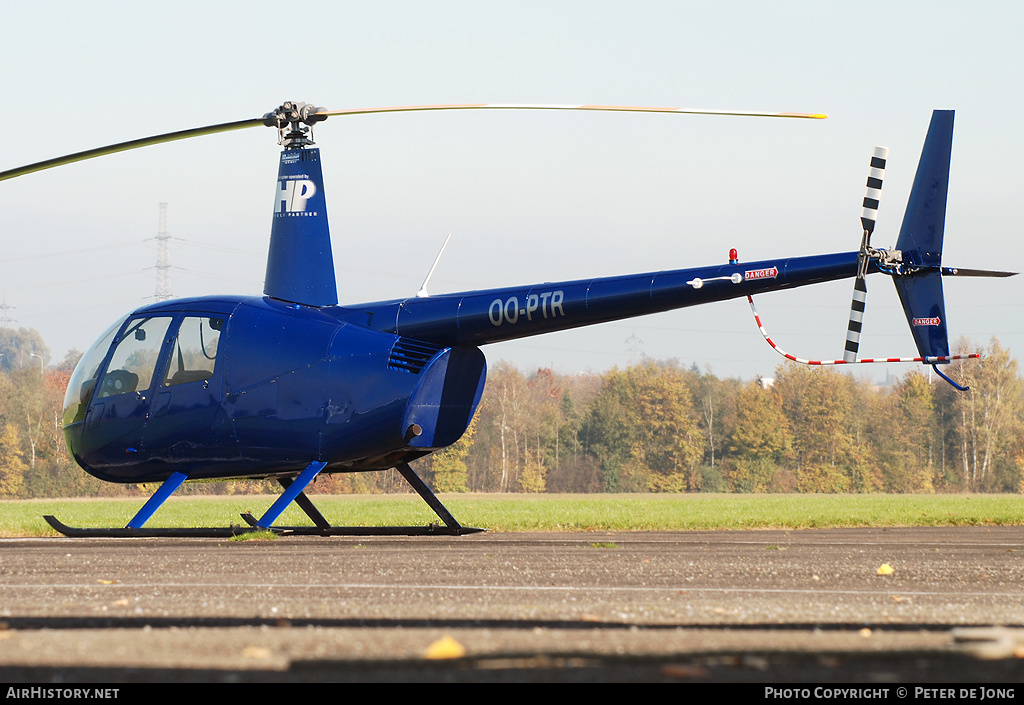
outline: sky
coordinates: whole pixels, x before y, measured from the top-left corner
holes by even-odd
[[[828,113],[827,121],[647,114],[492,111],[389,114],[331,118],[314,130],[322,156],[340,300],[352,304],[414,295],[449,232],[453,236],[430,282],[431,294],[717,264],[735,247],[744,261],[855,250],[869,159],[875,144],[891,149],[873,245],[894,245],[932,109],[957,110],[943,264],[1018,271],[1024,266],[1018,211],[1024,143],[1020,136],[1023,4],[1016,2],[584,2],[310,2],[292,4],[248,2],[62,2],[1,4],[0,24],[10,30],[1,46],[8,137],[0,153],[0,170],[138,137],[260,116],[289,99],[334,109],[445,103],[605,104]],[[160,202],[167,205],[173,295],[262,294],[279,147],[272,129],[251,129],[135,150],[0,182],[0,294],[9,326],[39,329],[57,362],[71,347],[83,351],[115,318],[154,299]],[[782,358],[763,341],[744,299],[484,347],[490,365],[506,360],[524,370],[547,366],[564,373],[599,372],[647,358],[672,359],[727,377],[772,376]],[[802,358],[841,358],[853,283],[845,281],[760,296],[756,302],[768,332],[781,347]],[[1024,277],[944,280],[951,343],[964,336],[983,348],[994,337],[1013,351],[1024,350]],[[870,277],[862,357],[917,355],[891,283]],[[866,366],[857,372],[877,381],[911,368]]]

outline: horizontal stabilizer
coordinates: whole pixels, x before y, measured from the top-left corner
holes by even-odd
[[[948,267],[942,267],[941,272],[943,276],[957,276],[980,277],[1007,277],[1014,276],[1019,273],[1014,272],[987,270],[971,269]]]

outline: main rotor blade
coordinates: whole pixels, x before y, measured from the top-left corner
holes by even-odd
[[[673,113],[707,115],[774,117],[791,118],[824,119],[828,115],[815,113],[731,111],[719,110],[632,106],[588,105],[537,104],[464,104],[405,106],[339,110],[319,110],[316,114],[324,117],[379,113],[452,110],[494,109],[511,110],[519,109],[540,110],[578,110],[624,112]]]
[[[484,109],[592,110],[597,111],[674,113],[718,115],[777,117],[824,119],[827,115],[821,114],[779,112],[756,112],[626,106],[531,104],[455,104],[451,105],[405,106],[342,110],[338,111],[318,110],[315,114],[323,119],[333,116],[395,112]],[[55,167],[123,151],[194,137],[266,125],[267,116],[173,132],[114,144],[47,160],[21,167],[0,172],[0,181]]]
[[[33,164],[0,172],[0,181],[47,169],[114,153],[188,138],[264,125],[263,118],[251,119],[196,128],[128,141],[72,154],[43,161]]]

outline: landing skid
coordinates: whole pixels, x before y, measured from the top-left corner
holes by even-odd
[[[301,490],[324,465],[316,462],[296,478],[281,478],[279,482],[285,490],[282,496],[260,520],[248,512],[242,513],[246,526],[232,525],[228,527],[182,528],[144,528],[140,526],[185,479],[184,475],[173,475],[125,528],[80,528],[67,526],[51,515],[44,515],[44,519],[53,529],[67,537],[112,537],[135,538],[175,537],[182,538],[229,538],[249,533],[268,531],[284,536],[417,536],[441,535],[458,536],[482,532],[486,529],[461,526],[407,463],[395,467],[445,524],[423,526],[385,527],[337,527],[330,524]],[[315,526],[272,526],[273,521],[292,500],[313,520]]]
[[[435,524],[424,526],[392,527],[331,527],[324,528],[304,526],[263,528],[256,525],[256,519],[250,513],[242,513],[242,517],[247,522],[246,526],[233,525],[225,528],[212,527],[202,528],[83,528],[67,526],[51,515],[44,515],[44,520],[58,533],[71,538],[167,538],[230,538],[246,534],[267,531],[283,536],[418,536],[441,535],[463,535],[485,531],[479,528],[467,527],[452,528]]]
[[[200,538],[229,538],[243,534],[267,530],[235,525],[224,528],[209,527],[205,528],[83,528],[67,526],[51,515],[44,515],[44,519],[53,529],[67,537],[112,537],[135,538],[161,537]]]

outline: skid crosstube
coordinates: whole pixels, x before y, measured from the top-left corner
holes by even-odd
[[[433,524],[425,526],[387,527],[337,527],[330,524],[313,504],[306,494],[300,491],[296,493],[293,500],[314,523],[314,527],[303,526],[271,527],[274,531],[281,531],[291,535],[343,536],[348,535],[362,536],[383,535],[446,535],[457,536],[483,532],[485,529],[462,526],[450,513],[409,465],[404,463],[396,465],[396,468],[420,496],[434,511],[445,525]],[[249,511],[240,515],[250,527],[257,528],[263,524],[263,520],[257,520]],[[279,481],[287,493],[294,483],[291,478],[280,478]]]

